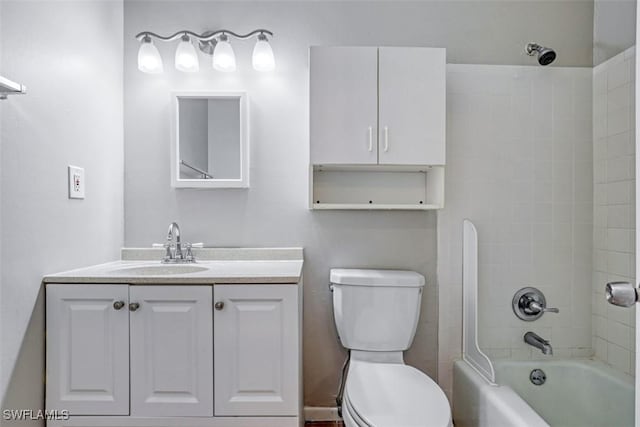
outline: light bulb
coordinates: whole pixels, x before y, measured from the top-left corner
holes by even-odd
[[[175,66],[179,71],[188,72],[195,72],[199,71],[199,62],[195,48],[191,42],[189,36],[184,34],[176,50],[175,57]]]
[[[228,41],[228,37],[223,33],[215,47],[213,55],[213,68],[219,71],[226,72],[232,72],[236,70],[236,64],[235,55],[233,49]]]
[[[270,71],[274,70],[275,66],[275,62],[274,58],[273,51],[267,39],[266,35],[261,33],[258,37],[258,41],[257,41],[253,51],[252,59],[252,63],[255,70],[260,71]]]
[[[162,59],[156,46],[152,42],[151,38],[147,35],[143,39],[140,46],[138,54],[138,67],[140,71],[147,73],[155,74],[163,72],[163,66]]]

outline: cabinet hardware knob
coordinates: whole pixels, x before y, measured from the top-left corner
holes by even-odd
[[[219,301],[214,304],[214,308],[217,310],[222,310],[224,307],[224,303],[223,301]]]
[[[113,307],[115,310],[119,310],[121,309],[125,306],[125,302],[123,301],[116,301],[113,303]]]
[[[135,311],[139,309],[140,305],[139,303],[130,303],[129,306],[129,310],[131,311]]]

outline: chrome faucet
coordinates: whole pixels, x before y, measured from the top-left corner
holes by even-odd
[[[184,243],[185,250],[183,253],[183,246],[180,235],[180,228],[176,222],[172,222],[169,226],[166,242],[163,244],[153,244],[154,247],[164,247],[166,251],[162,263],[168,264],[171,263],[193,263],[197,261],[192,251],[192,248],[196,247],[201,248],[205,245],[201,243]]]
[[[167,241],[165,245],[166,251],[165,257],[163,262],[168,263],[175,262],[179,262],[184,259],[182,251],[181,241],[180,236],[180,228],[176,222],[172,222],[169,226],[167,237]]]
[[[528,344],[541,350],[544,355],[552,355],[553,351],[552,347],[549,342],[533,332],[529,331],[524,334],[524,342]]]

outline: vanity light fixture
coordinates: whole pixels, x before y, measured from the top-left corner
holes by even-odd
[[[163,72],[163,66],[162,59],[157,48],[153,43],[149,36],[144,36],[141,41],[141,44],[138,53],[138,67],[140,71],[154,74]]]
[[[191,41],[190,37],[186,34],[184,34],[176,50],[175,57],[175,66],[179,71],[188,72],[195,72],[199,71],[199,63],[197,53]]]
[[[236,71],[236,65],[235,54],[228,40],[228,36],[223,32],[214,48],[213,57],[213,68],[219,71],[226,72],[232,72]]]
[[[272,71],[275,67],[275,63],[273,51],[271,47],[265,34],[261,32],[258,36],[258,39],[254,48],[252,58],[252,63],[255,70],[262,71]]]
[[[161,73],[163,69],[162,59],[157,48],[153,43],[153,39],[168,42],[180,39],[175,55],[175,65],[178,70],[185,72],[195,72],[199,70],[199,64],[198,55],[194,45],[194,41],[204,54],[212,56],[212,65],[215,70],[226,72],[232,72],[236,70],[236,63],[235,54],[229,40],[230,36],[240,40],[244,40],[257,36],[256,44],[253,51],[252,60],[253,68],[258,71],[271,71],[276,67],[272,48],[266,35],[273,37],[273,33],[265,29],[258,29],[245,34],[238,34],[228,30],[209,31],[202,34],[198,34],[187,30],[182,30],[169,36],[163,36],[147,31],[139,33],[136,37],[141,43],[138,53],[138,67],[140,71],[147,73]]]

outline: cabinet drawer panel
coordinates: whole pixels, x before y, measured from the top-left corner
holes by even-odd
[[[235,415],[296,415],[298,408],[298,324],[297,287],[289,285],[223,286],[214,286],[215,301],[224,303],[224,308],[215,312],[214,324],[215,332],[215,412],[216,416]]]
[[[129,316],[125,306],[128,302],[128,287],[124,285],[48,285],[46,289],[47,295],[47,368],[46,409],[68,409],[71,415],[127,415],[129,411]],[[119,310],[114,307],[116,301],[120,301],[124,304]]]
[[[130,300],[141,305],[131,315],[131,413],[135,416],[213,416],[213,354],[211,286],[139,286],[130,288]]]

